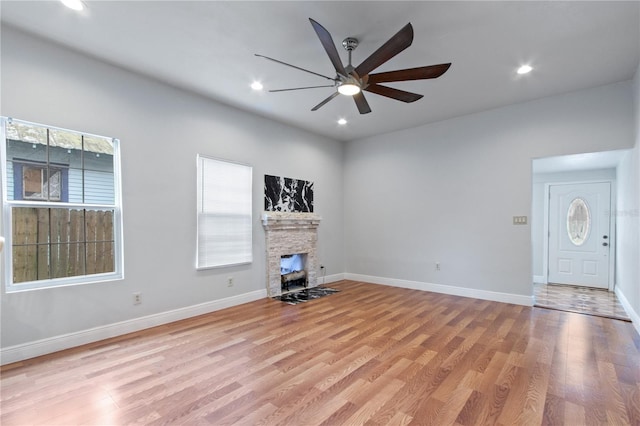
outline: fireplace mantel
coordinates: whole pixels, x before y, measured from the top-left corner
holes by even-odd
[[[263,227],[268,230],[282,229],[317,228],[321,220],[319,215],[312,213],[271,212],[264,212],[262,216]]]
[[[306,253],[307,257],[306,265],[307,271],[308,287],[317,287],[317,269],[318,265],[317,252],[318,227],[321,220],[319,215],[312,213],[272,212],[263,212],[262,219],[266,242],[267,290],[270,297],[282,295],[280,268],[281,257],[285,255]]]

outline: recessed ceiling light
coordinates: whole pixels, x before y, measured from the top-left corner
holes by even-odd
[[[251,88],[254,90],[259,91],[263,89],[263,85],[259,82],[258,81],[255,81],[251,84]]]
[[[78,0],[61,0],[62,3],[69,8],[78,11],[80,11],[84,9],[84,5],[82,1]]]
[[[347,124],[347,120],[343,118],[341,118],[336,122],[340,125],[345,125]]]
[[[534,69],[529,65],[522,65],[517,69],[517,73],[523,75],[521,74],[526,74],[532,71]]]

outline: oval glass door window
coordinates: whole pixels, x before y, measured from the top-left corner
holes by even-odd
[[[581,198],[575,198],[569,205],[567,216],[567,230],[570,241],[577,246],[584,244],[588,237],[591,224],[590,212],[587,203]]]

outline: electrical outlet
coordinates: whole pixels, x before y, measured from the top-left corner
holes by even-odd
[[[228,287],[232,287],[234,285],[234,281],[233,277],[228,277],[227,283]]]
[[[141,304],[141,293],[139,292],[134,292],[133,295],[133,303],[134,305],[138,305]]]
[[[441,267],[440,262],[436,262],[435,265],[435,269],[436,271],[440,271],[441,269]]]

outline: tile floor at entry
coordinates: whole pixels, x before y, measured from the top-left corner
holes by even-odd
[[[565,311],[617,319],[627,321],[631,321],[629,317],[614,292],[604,289],[554,284],[534,284],[534,294],[535,302],[534,306]]]

